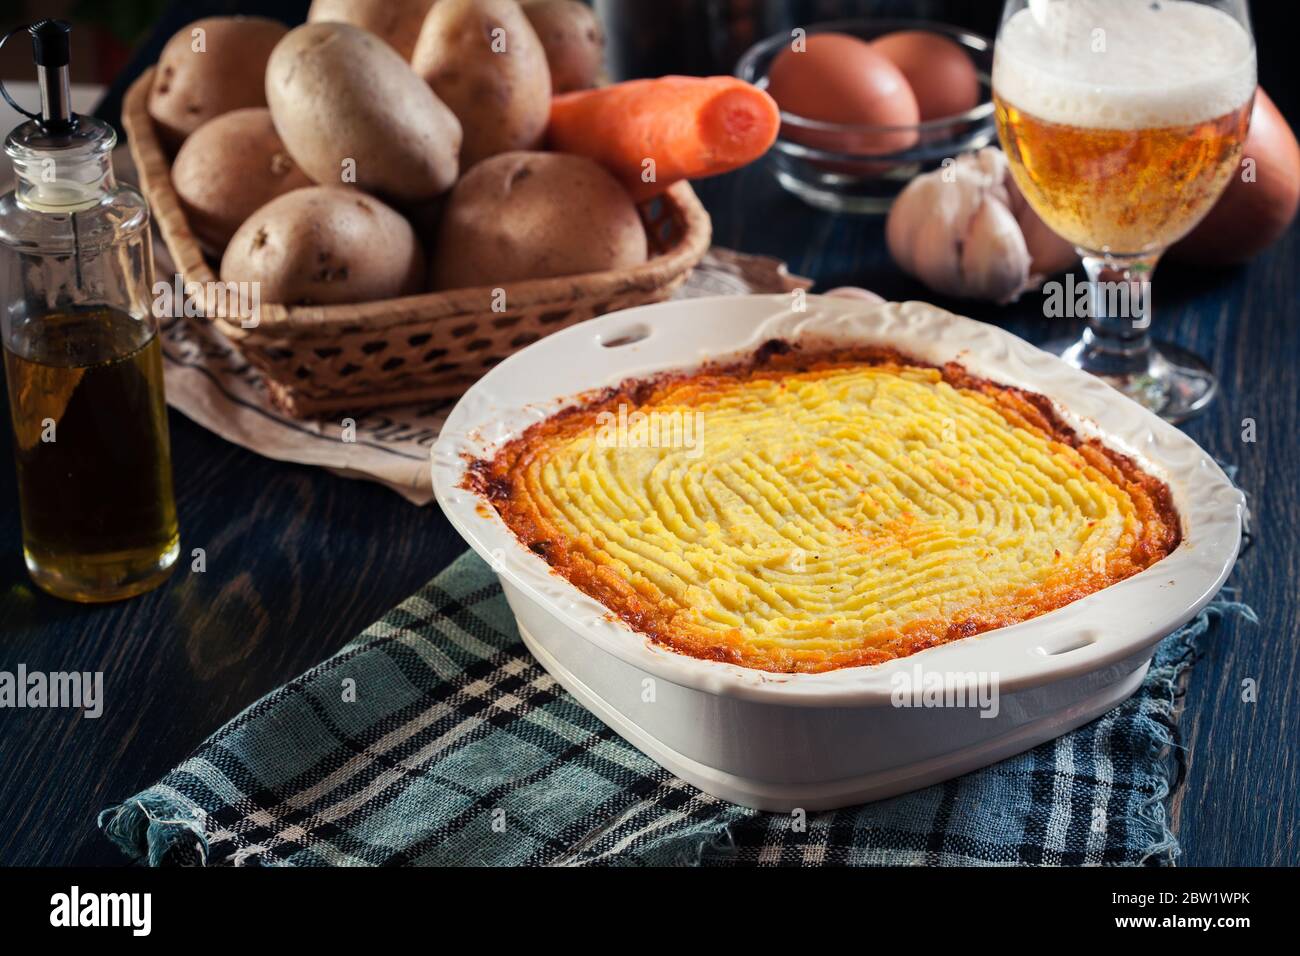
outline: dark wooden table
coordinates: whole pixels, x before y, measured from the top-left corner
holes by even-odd
[[[186,560],[162,589],[126,603],[92,608],[63,603],[34,590],[23,569],[9,435],[0,440],[0,669],[104,671],[106,705],[99,720],[63,710],[0,710],[0,864],[116,863],[120,856],[96,833],[96,811],[149,785],[238,710],[327,655],[435,574],[461,550],[461,541],[434,504],[420,510],[382,487],[265,459],[219,439],[173,411],[171,427],[184,551],[206,548],[207,572],[192,573]],[[1188,752],[1189,772],[1173,803],[1186,864],[1298,864],[1296,793],[1300,783],[1296,744],[1300,706],[1297,610],[1300,445],[1300,310],[1296,305],[1300,234],[1295,230],[1245,268],[1219,272],[1163,266],[1156,284],[1156,328],[1206,356],[1223,378],[1223,396],[1186,431],[1221,460],[1240,466],[1240,482],[1252,497],[1257,537],[1232,580],[1260,616],[1259,627],[1234,623],[1210,632],[1187,686],[1181,729]],[[782,193],[763,168],[755,168],[700,185],[721,245],[780,256],[820,285],[861,284],[892,298],[930,297],[888,263],[879,220],[827,216]],[[1031,294],[1009,308],[939,303],[996,323],[1036,342],[1063,328],[1041,317],[1042,298]],[[1242,682],[1249,678],[1259,685],[1258,703],[1242,702]],[[1240,440],[1245,417],[1257,420],[1257,442]]]
[[[236,712],[327,655],[430,578],[463,549],[435,504],[420,510],[379,486],[262,458],[215,437],[173,411],[171,429],[184,555],[197,546],[207,550],[207,570],[193,574],[186,559],[162,589],[123,604],[90,608],[63,603],[34,590],[23,568],[8,415],[0,422],[0,670],[104,671],[104,715],[94,721],[65,710],[0,710],[0,865],[114,864],[122,859],[94,827],[97,811],[151,784]],[[1300,309],[1297,305],[1300,230],[1295,229],[1245,268],[1220,271],[1162,265],[1155,286],[1156,330],[1205,356],[1222,377],[1223,395],[1187,432],[1220,460],[1239,466],[1239,481],[1252,497],[1257,542],[1240,562],[1231,582],[1259,614],[1259,627],[1234,622],[1211,631],[1187,683],[1180,729],[1187,752],[1187,776],[1171,805],[1186,864],[1300,864],[1296,794],[1300,787],[1300,648],[1297,609],[1300,586]],[[884,249],[882,221],[820,214],[782,192],[763,168],[753,168],[699,185],[721,245],[780,257],[823,289],[840,284],[864,285],[889,298],[934,298],[894,269]],[[941,305],[1003,326],[1035,343],[1070,330],[1042,317],[1042,298],[1033,294],[1008,308],[939,301]],[[1266,56],[1276,27],[1260,30],[1261,80],[1287,116],[1300,116],[1300,98],[1283,78],[1292,67],[1288,55]],[[138,72],[176,27],[201,13],[179,4],[127,72]],[[1242,685],[1248,678],[1259,685],[1257,703],[1242,702]],[[1256,420],[1257,442],[1242,442],[1242,419]],[[232,12],[247,5],[224,1],[200,12]],[[927,0],[916,9],[934,17],[938,5]]]

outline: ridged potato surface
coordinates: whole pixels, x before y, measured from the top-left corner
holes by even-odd
[[[781,673],[816,672],[875,664],[1043,615],[1148,568],[1177,547],[1182,533],[1168,487],[1131,460],[1066,427],[1047,398],[974,377],[955,362],[936,369],[877,346],[806,352],[789,342],[773,341],[743,362],[626,381],[533,425],[487,460],[472,462],[466,484],[489,498],[522,545],[638,631],[682,654]]]

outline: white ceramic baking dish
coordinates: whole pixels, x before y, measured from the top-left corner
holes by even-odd
[[[1102,383],[1000,329],[918,303],[875,304],[809,295],[802,304],[788,294],[675,301],[606,315],[545,338],[503,362],[473,386],[454,409],[432,451],[433,484],[441,507],[472,548],[494,566],[529,650],[558,681],[611,728],[663,766],[709,794],[765,810],[826,809],[895,795],[987,765],[1082,725],[1128,697],[1142,681],[1157,641],[1195,615],[1218,592],[1238,553],[1244,499],[1212,459],[1186,436]],[[650,373],[747,353],[773,337],[794,341],[884,344],[933,364],[957,359],[975,374],[1050,396],[1076,430],[1095,435],[1170,484],[1183,527],[1183,541],[1174,553],[1140,574],[1041,617],[883,664],[816,674],[781,675],[683,656],[654,644],[551,570],[542,558],[521,546],[493,509],[461,486],[468,456],[481,457],[572,400],[576,393]],[[901,690],[943,679],[949,687],[972,675],[996,690],[996,717],[989,706],[898,706]]]

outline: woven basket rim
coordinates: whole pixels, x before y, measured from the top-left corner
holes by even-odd
[[[601,272],[480,287],[431,292],[371,302],[312,306],[287,306],[276,303],[261,304],[258,326],[245,329],[236,318],[210,317],[229,339],[326,339],[362,325],[377,331],[413,323],[481,313],[495,288],[505,288],[511,310],[554,303],[558,307],[575,300],[612,297],[639,289],[654,290],[673,276],[693,267],[709,248],[712,233],[710,217],[687,181],[680,181],[658,198],[673,205],[684,225],[681,238],[668,249],[635,266]],[[218,281],[187,221],[171,179],[171,163],[146,107],[156,67],[148,67],[130,87],[123,102],[122,121],[142,189],[151,206],[165,243],[183,280],[206,283]]]

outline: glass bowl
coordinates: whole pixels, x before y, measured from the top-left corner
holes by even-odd
[[[944,160],[988,145],[996,141],[991,94],[992,41],[976,33],[950,25],[921,20],[899,19],[849,19],[819,23],[806,28],[809,35],[825,32],[843,33],[869,41],[900,30],[926,30],[954,40],[972,59],[980,84],[980,104],[965,112],[904,127],[842,124],[822,122],[781,111],[781,132],[766,159],[780,185],[813,206],[835,212],[877,214],[887,212],[894,198],[914,176],[940,166]],[[792,40],[789,31],[772,35],[750,48],[737,64],[736,75],[760,88],[767,87],[769,69],[778,53]],[[814,147],[806,143],[835,138],[863,143],[863,151],[845,152]],[[901,151],[871,152],[871,142],[897,142],[900,133],[914,134],[914,145]]]

